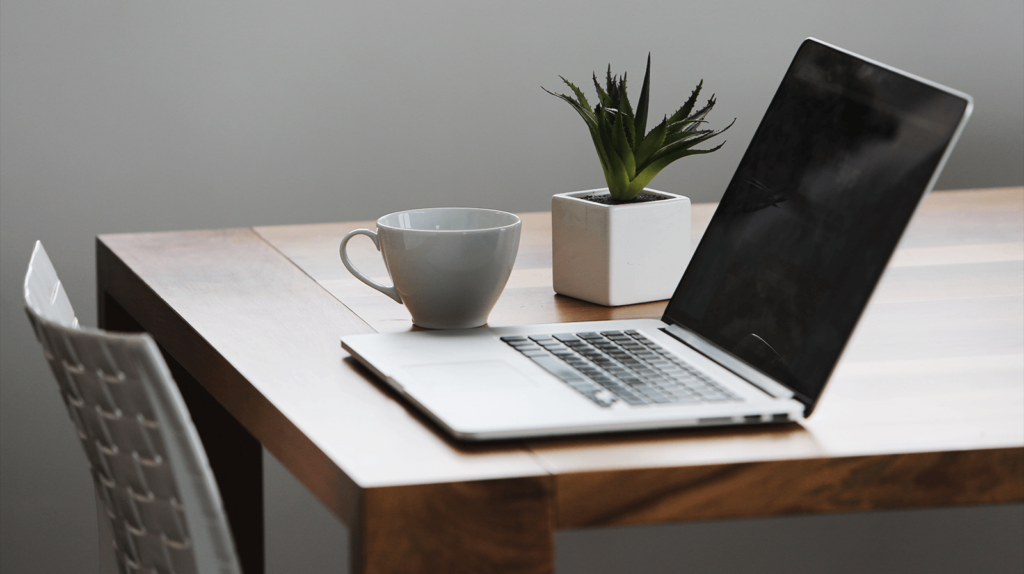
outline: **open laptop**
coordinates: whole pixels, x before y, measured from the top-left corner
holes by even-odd
[[[467,441],[712,425],[780,423],[809,417],[914,211],[933,185],[972,109],[971,97],[810,38],[802,43],[739,165],[661,320],[630,320],[345,336],[343,347],[454,437]]]

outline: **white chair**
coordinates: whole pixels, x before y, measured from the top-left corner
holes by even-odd
[[[24,292],[26,310],[53,373],[90,464],[99,507],[109,517],[117,566],[120,574],[241,574],[240,568],[217,486],[196,430],[159,349],[149,334],[122,334],[80,327],[68,298],[41,243],[37,242],[25,277]]]

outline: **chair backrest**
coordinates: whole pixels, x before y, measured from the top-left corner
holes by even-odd
[[[180,394],[154,340],[147,334],[121,334],[79,327],[68,298],[41,243],[37,242],[24,282],[25,309],[53,373],[90,464],[98,497],[111,521],[118,568],[121,573],[198,574],[241,574],[221,499],[204,450]]]

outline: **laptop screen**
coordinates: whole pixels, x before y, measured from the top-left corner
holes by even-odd
[[[665,313],[664,322],[678,324],[791,388],[811,412],[912,214],[929,187],[970,106],[967,98],[808,39],[797,53],[750,144]]]

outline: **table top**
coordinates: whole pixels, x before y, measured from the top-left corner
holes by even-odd
[[[366,491],[499,481],[507,485],[543,483],[551,490],[556,528],[852,510],[1024,501],[1024,188],[931,193],[910,225],[813,416],[802,423],[763,428],[720,428],[467,444],[450,439],[345,354],[338,341],[345,334],[411,330],[406,309],[354,279],[339,262],[338,244],[348,230],[374,227],[372,221],[100,236],[96,242],[100,281],[262,444],[344,521],[355,520],[359,498]],[[490,326],[626,318],[660,318],[666,301],[610,309],[557,295],[551,289],[550,213],[523,213],[522,245],[513,273],[490,318]],[[368,275],[386,280],[385,268],[370,240],[349,243],[350,258]],[[716,205],[694,204],[691,244],[696,245]]]

